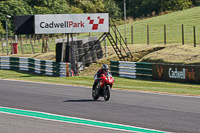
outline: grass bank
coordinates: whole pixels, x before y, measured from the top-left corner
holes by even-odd
[[[197,44],[200,44],[200,15],[200,7],[195,7],[193,8],[192,8],[167,14],[165,15],[157,16],[140,20],[135,20],[130,22],[126,24],[126,36],[128,44],[132,44],[131,35],[131,26],[133,26],[133,43],[136,44],[147,44],[147,25],[149,25],[150,44],[152,45],[157,44],[164,44],[164,25],[166,25],[166,34],[167,44],[176,43],[182,44],[182,24],[184,25],[185,43],[186,44],[193,44],[193,26],[197,27],[196,28],[196,40]],[[118,25],[117,27],[124,39],[125,35],[125,26],[123,23],[122,25]],[[81,34],[77,37],[80,38],[88,37],[90,35],[87,33],[85,34]],[[102,34],[100,33],[91,33],[91,36],[99,36]],[[110,45],[108,39],[107,41],[107,45]],[[111,35],[112,33],[114,37],[114,33],[111,30]]]
[[[149,80],[133,79],[129,79],[125,78],[115,77],[114,88],[115,89],[119,89],[137,91],[153,92],[157,93],[161,93],[174,94],[183,95],[200,96],[200,86],[196,84],[177,83],[173,82],[165,82]],[[20,80],[31,81],[40,82],[53,83],[64,84],[81,86],[85,86],[92,87],[93,81],[93,76],[87,76],[67,77],[61,77],[63,78],[57,77],[53,77],[37,75],[27,73],[18,71],[6,70],[0,70],[0,79],[11,79]]]

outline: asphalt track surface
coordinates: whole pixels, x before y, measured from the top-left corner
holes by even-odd
[[[62,115],[82,118],[115,123],[128,125],[164,131],[182,133],[200,133],[200,97],[181,96],[160,94],[136,92],[128,91],[112,90],[111,94],[111,98],[107,103],[101,98],[97,101],[93,101],[91,97],[91,89],[86,87],[82,87],[62,85],[46,84],[40,83],[0,80],[0,106],[21,109],[45,112]],[[109,132],[118,133],[123,132],[113,130],[66,123],[60,123],[52,121],[48,121],[31,118],[0,113],[0,131],[1,133],[26,132],[37,132],[42,133],[46,132],[50,133],[57,132],[61,133],[63,132],[76,133],[83,132],[92,133]]]

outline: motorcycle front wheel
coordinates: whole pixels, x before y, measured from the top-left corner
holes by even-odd
[[[98,100],[99,98],[99,92],[98,94],[96,86],[94,91],[92,88],[92,97],[94,100]]]
[[[110,99],[110,85],[107,85],[104,90],[104,100],[107,101]]]

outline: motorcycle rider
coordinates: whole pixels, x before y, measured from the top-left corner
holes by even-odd
[[[100,80],[100,75],[106,72],[111,72],[109,70],[109,66],[107,64],[103,64],[101,69],[99,69],[97,73],[94,75],[97,76],[97,80],[95,80],[93,86],[93,90],[94,90],[96,86],[101,79]]]

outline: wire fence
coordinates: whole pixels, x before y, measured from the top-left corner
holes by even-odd
[[[64,36],[53,36],[45,35],[47,36],[41,35],[37,35],[17,36],[17,38],[13,36],[14,37],[8,37],[8,41],[7,43],[6,36],[7,35],[3,35],[1,36],[0,49],[0,53],[6,53],[10,54],[12,53],[12,49],[11,44],[17,42],[18,48],[18,53],[26,54],[39,53],[44,52],[45,47],[47,46],[49,52],[54,52],[55,50],[55,39],[63,37],[66,37]]]
[[[184,44],[192,44],[197,43],[195,44],[200,44],[200,25],[195,27],[190,25],[186,25],[168,26],[155,26],[147,25],[145,26],[138,26],[140,27],[129,26],[127,29],[127,43],[132,44],[148,44],[149,41],[149,44],[165,44],[165,40],[166,42],[166,44],[170,44],[175,43],[183,44],[184,41]],[[197,42],[194,42],[195,41]]]
[[[200,25],[195,26],[189,25],[180,25],[170,26],[166,25],[158,26],[153,25],[136,26],[128,25],[126,28],[126,33],[127,43],[130,44],[145,44],[149,45],[158,44],[181,44],[179,45],[190,44],[195,46],[193,47],[195,47],[200,44]],[[12,48],[10,44],[16,42],[18,42],[18,53],[27,54],[46,52],[55,52],[55,44],[55,39],[60,38],[66,38],[66,34],[63,34],[59,36],[57,35],[35,35],[17,36],[16,40],[14,36],[8,38],[8,45],[6,46],[7,42],[6,37],[6,35],[4,35],[0,36],[0,53],[4,54],[6,53],[11,54],[12,52]],[[88,37],[99,36],[103,33],[86,33],[82,34],[74,34],[78,39]],[[119,26],[118,29],[123,37],[125,38],[124,33],[124,26]],[[111,33],[115,39],[115,33],[112,31]],[[107,39],[107,45],[109,45],[109,41]]]
[[[141,26],[127,25],[126,28],[126,37],[125,37],[125,32],[124,26],[117,27],[121,34],[123,38],[128,38],[127,39],[127,44],[145,44],[149,45],[160,44],[166,45],[164,44],[181,44],[179,45],[185,44],[194,45],[195,42],[195,46],[196,45],[200,44],[200,25],[197,24],[195,27],[195,32],[194,30],[194,26],[192,25],[183,25],[179,24],[181,25],[158,25],[159,26],[151,25],[145,25]],[[97,36],[102,33],[92,33],[89,35],[93,36]],[[116,35],[112,30],[110,31],[113,37],[115,38]],[[108,40],[106,41],[108,46],[110,44]]]

